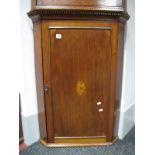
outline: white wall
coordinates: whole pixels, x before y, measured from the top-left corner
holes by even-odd
[[[128,22],[127,23],[126,29],[125,44],[125,48],[124,67],[124,72],[123,95],[122,93],[123,98],[121,106],[121,111],[123,111],[127,109],[134,104],[135,98],[135,91],[134,87],[135,81],[135,61],[135,37],[134,39],[135,31],[135,11],[134,0],[129,0],[128,3],[128,7],[127,7],[130,18]]]
[[[34,53],[33,34],[33,25],[30,19],[29,17],[28,19],[27,13],[30,9],[31,0],[22,0],[21,3],[21,17],[22,33],[21,31],[22,37],[22,51],[23,69],[23,87],[21,96],[25,99],[22,99],[22,114],[26,116],[32,115],[36,113],[37,113],[37,101],[36,96],[35,79],[34,60]]]
[[[135,4],[135,0],[128,0],[127,3],[127,9],[130,16],[130,18],[127,22],[125,36],[125,40],[124,59],[124,68],[122,93],[122,98],[120,112],[120,116],[119,131],[118,135],[120,139],[124,138],[125,136],[133,126],[134,124],[134,115],[135,97],[135,87],[134,89],[135,83]]]
[[[27,12],[30,11],[31,5],[31,0],[21,0],[20,3],[21,9],[20,7],[21,17],[21,24],[22,48],[22,52],[21,57],[22,61],[21,74],[22,79],[20,91],[21,95],[21,101],[22,117],[23,129],[25,142],[28,146],[34,142],[39,139],[39,131],[37,115],[38,112],[37,107],[36,87],[35,82],[35,75],[34,56],[34,51],[33,32],[33,25],[30,18],[27,16]]]
[[[26,13],[30,10],[31,0],[20,0],[21,9],[22,41],[22,68],[21,73],[22,79],[20,93],[21,93],[22,107],[22,117],[24,134],[25,142],[28,146],[39,139],[39,129],[37,115],[38,111],[37,108],[37,104],[36,89],[35,80],[34,59],[34,55],[33,32],[33,25],[31,21],[28,17]],[[134,5],[134,0],[128,0],[128,11],[130,15],[130,19],[127,23],[127,27],[125,47],[124,66],[123,85],[122,100],[120,112],[119,130],[118,135],[120,139],[124,138],[124,137],[132,127],[134,124],[134,108],[135,98],[134,93],[135,95],[134,88],[134,62],[135,64],[134,57],[134,41]]]

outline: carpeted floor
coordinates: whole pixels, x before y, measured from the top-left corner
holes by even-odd
[[[135,129],[133,128],[130,132],[125,138],[124,140],[118,140],[115,144],[111,146],[95,147],[86,147],[68,148],[47,148],[40,144],[41,143],[36,143],[30,146],[25,150],[21,152],[20,151],[20,155],[134,155],[135,153]]]

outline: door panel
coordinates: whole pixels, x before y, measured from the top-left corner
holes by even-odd
[[[50,73],[52,105],[53,113],[53,117],[54,137],[81,137],[106,136],[108,117],[107,119],[109,97],[110,75],[111,53],[111,30],[105,29],[98,29],[80,28],[76,29],[62,28],[56,29],[50,29]]]

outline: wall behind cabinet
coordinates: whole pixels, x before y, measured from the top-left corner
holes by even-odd
[[[21,0],[20,3],[21,22],[21,26],[22,32],[21,31],[22,45],[22,55],[21,59],[22,59],[21,75],[22,79],[22,83],[20,88],[21,98],[22,121],[23,125],[23,129],[24,139],[26,144],[29,145],[38,140],[39,138],[39,128],[37,114],[38,113],[37,106],[36,86],[35,85],[35,75],[34,56],[34,52],[33,33],[33,25],[30,19],[28,18],[27,13],[30,10],[31,6],[31,0]]]
[[[128,0],[127,3],[127,10],[130,16],[130,18],[127,23],[125,33],[125,41],[124,60],[124,68],[122,92],[122,97],[121,106],[119,110],[120,114],[119,132],[118,133],[120,139],[123,139],[125,136],[134,125],[135,121],[134,118],[135,100],[135,0]]]

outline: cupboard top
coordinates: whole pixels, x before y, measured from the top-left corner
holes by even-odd
[[[97,17],[99,16],[103,18],[104,17],[109,17],[107,16],[114,17],[120,17],[122,16],[126,18],[124,19],[128,19],[129,16],[128,15],[126,12],[126,0],[32,0],[31,9],[31,10],[28,14],[34,21],[34,18],[38,17],[41,19],[56,19],[57,17],[61,18],[65,17],[66,18],[71,17],[75,19],[76,17],[80,18],[85,16],[85,17],[89,18],[93,17]]]
[[[42,8],[59,9],[73,9],[90,10],[107,10],[122,11],[126,9],[126,0],[32,0],[32,11],[35,8]]]

